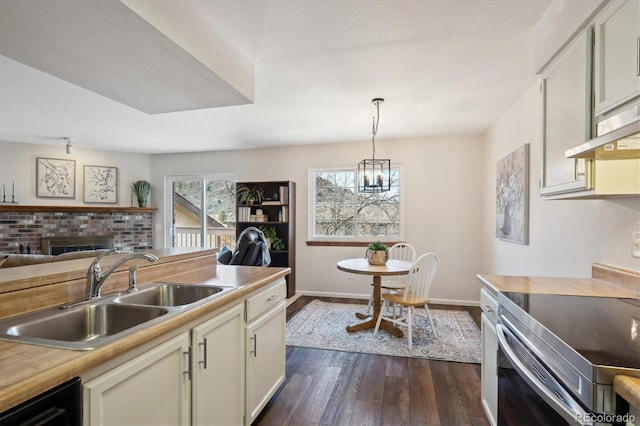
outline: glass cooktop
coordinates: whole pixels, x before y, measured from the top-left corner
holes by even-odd
[[[640,300],[634,299],[519,293],[514,292],[501,293],[512,301],[542,325],[593,364],[640,369]]]

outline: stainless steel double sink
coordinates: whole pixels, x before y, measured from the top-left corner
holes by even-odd
[[[99,347],[212,300],[233,291],[236,287],[228,286],[163,283],[159,282],[148,284],[134,292],[109,295],[100,298],[71,305],[49,308],[5,319],[0,320],[0,339],[74,350],[90,350]]]

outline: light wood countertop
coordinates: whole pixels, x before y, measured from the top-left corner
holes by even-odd
[[[546,294],[569,295],[607,297],[637,298],[636,292],[600,279],[592,278],[568,278],[546,277],[512,276],[482,274],[478,274],[477,277],[485,287],[495,294],[499,292],[516,292]]]
[[[623,375],[618,375],[614,378],[613,385],[613,390],[624,399],[634,406],[640,409],[640,378],[636,377],[629,376]]]
[[[186,311],[157,324],[123,338],[115,342],[91,351],[75,351],[4,341],[0,341],[0,412],[12,407],[37,395],[57,385],[99,366],[104,363],[154,340],[165,337],[200,318],[244,297],[249,293],[290,273],[290,268],[233,266],[217,265],[216,275],[205,280],[198,274],[190,278],[188,274],[181,275],[181,283],[195,283],[235,285],[237,289],[207,303]]]

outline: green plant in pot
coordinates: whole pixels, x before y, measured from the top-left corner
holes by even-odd
[[[255,186],[251,187],[244,185],[239,185],[237,188],[237,195],[240,202],[249,205],[256,204],[260,204],[264,197],[264,192],[262,188]]]
[[[260,226],[260,230],[262,231],[266,239],[270,242],[271,250],[284,250],[285,248],[284,242],[277,236],[276,231],[274,227],[270,227]]]
[[[387,263],[388,257],[388,250],[387,246],[379,241],[369,243],[365,256],[369,264],[374,265],[383,265]]]
[[[150,193],[151,185],[148,181],[144,180],[138,180],[131,185],[132,190],[136,194],[139,206],[140,207],[147,207],[148,198]]]

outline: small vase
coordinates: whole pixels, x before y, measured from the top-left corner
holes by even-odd
[[[388,258],[388,254],[387,250],[371,250],[367,249],[366,256],[368,263],[372,265],[385,265]]]
[[[139,197],[138,200],[139,207],[144,208],[147,206],[147,198],[143,198]]]

